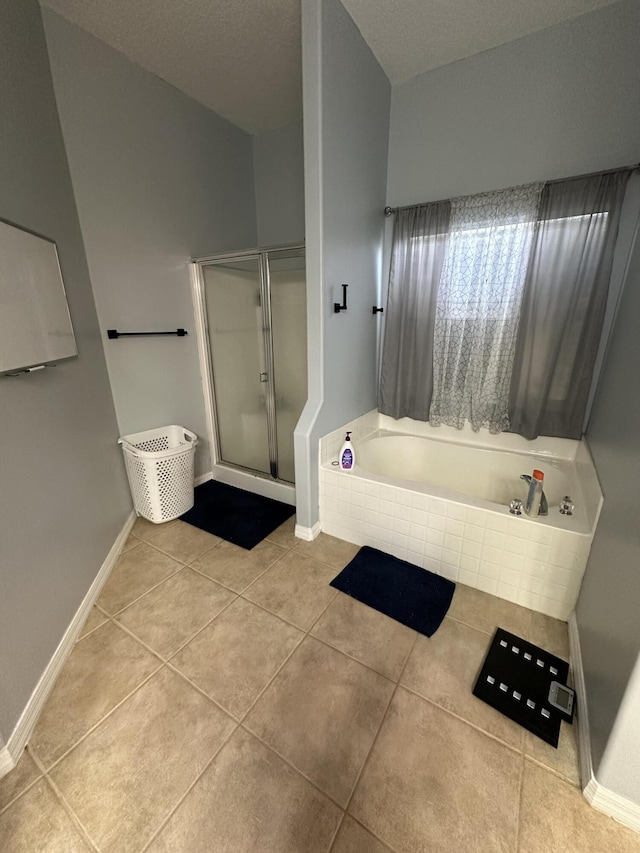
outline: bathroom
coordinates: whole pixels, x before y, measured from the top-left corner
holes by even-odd
[[[294,434],[298,538],[313,540],[321,530],[321,440],[376,409],[378,368],[385,318],[371,307],[386,305],[386,276],[393,223],[383,209],[631,165],[640,160],[636,4],[625,0],[391,86],[353,28],[333,26],[334,4],[306,4],[303,18],[304,116],[252,135],[197,104],[48,8],[40,29],[35,2],[9,31],[21,40],[24,27],[34,34],[22,62],[54,77],[48,90],[14,58],[15,75],[0,83],[4,109],[20,116],[21,131],[7,141],[23,158],[2,155],[0,167],[9,208],[0,214],[46,235],[58,219],[58,242],[68,244],[69,296],[82,357],[62,370],[2,387],[3,482],[2,545],[2,592],[0,599],[0,756],[78,607],[131,510],[116,437],[162,423],[183,423],[200,436],[195,475],[207,477],[211,463],[189,278],[189,259],[258,246],[306,244],[308,400]],[[625,801],[640,804],[637,770],[630,759],[639,746],[633,711],[638,705],[640,638],[636,624],[638,534],[636,488],[640,443],[633,373],[637,361],[638,255],[635,249],[586,435],[605,499],[573,622],[581,647],[592,726],[591,745],[599,783]],[[105,341],[106,328],[187,328],[185,339]],[[30,154],[23,141],[44,138],[51,133],[54,155]],[[347,282],[348,311],[333,313]],[[77,549],[77,531],[94,530]],[[39,203],[44,185],[49,201]]]

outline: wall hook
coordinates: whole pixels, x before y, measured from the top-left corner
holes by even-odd
[[[378,307],[374,305],[373,307],[372,305],[372,314],[375,315],[378,313],[384,313],[384,308],[382,307]]]
[[[343,310],[347,310],[347,292],[348,284],[342,284],[343,292],[343,299],[342,304],[338,303],[339,302],[334,302],[334,313],[339,313]]]

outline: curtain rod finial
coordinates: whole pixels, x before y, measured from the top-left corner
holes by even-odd
[[[388,216],[392,215],[395,211],[395,209],[387,205],[384,209],[384,216]]]

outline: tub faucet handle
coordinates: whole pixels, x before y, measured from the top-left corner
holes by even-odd
[[[523,504],[522,500],[516,498],[511,500],[510,504],[510,508],[509,510],[511,514],[518,516],[522,515],[522,510]]]
[[[574,504],[570,496],[564,496],[561,501],[559,511],[561,514],[569,516],[573,514]]]

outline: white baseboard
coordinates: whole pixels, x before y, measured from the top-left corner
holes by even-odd
[[[574,611],[569,618],[570,657],[577,699],[578,744],[582,793],[592,807],[605,814],[635,831],[640,833],[640,806],[608,789],[599,783],[594,775],[592,761],[586,689],[578,629]]]
[[[322,528],[320,522],[318,521],[311,527],[306,527],[296,523],[295,528],[295,536],[306,541],[313,541],[320,533]]]
[[[136,519],[136,513],[132,511],[125,522],[84,599],[80,605],[34,690],[5,748],[0,751],[0,777],[9,772],[17,763],[35,727],[38,718],[60,672],[106,580],[118,557]]]
[[[575,612],[570,615],[568,622],[570,651],[570,663],[573,676],[577,699],[576,708],[576,722],[578,726],[578,743],[581,785],[584,792],[593,778],[590,736],[585,682],[580,643]]]
[[[640,833],[640,806],[602,786],[593,776],[589,783],[583,792],[585,797],[592,807],[612,818],[636,832]]]
[[[4,746],[0,751],[0,778],[1,778],[12,770],[15,766],[17,762],[14,759],[8,747]]]
[[[210,471],[198,476],[194,478],[194,486],[199,486],[206,482],[210,481],[213,477],[212,471]]]

